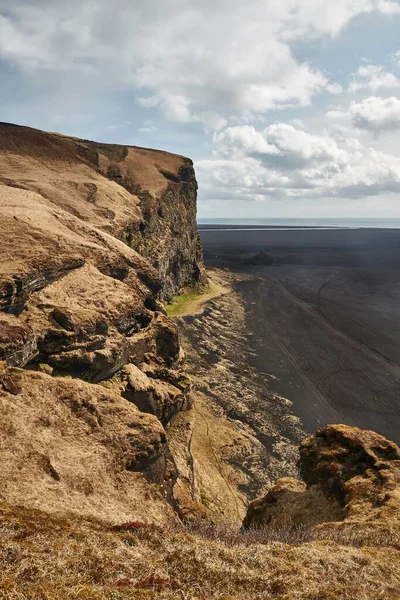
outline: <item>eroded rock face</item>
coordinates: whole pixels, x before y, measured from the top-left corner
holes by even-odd
[[[255,528],[269,525],[278,526],[293,525],[297,526],[306,524],[310,526],[322,523],[328,520],[335,521],[342,519],[342,509],[335,500],[326,497],[317,485],[308,491],[305,483],[294,478],[283,478],[274,485],[265,496],[252,502],[249,507],[243,523],[244,529]]]
[[[0,309],[19,316],[19,325],[0,322],[0,356],[12,365],[23,366],[35,358],[37,363],[47,364],[57,372],[71,373],[91,381],[99,381],[111,376],[129,362],[140,363],[146,353],[153,353],[156,360],[168,367],[173,366],[179,353],[179,341],[176,326],[163,313],[157,297],[168,295],[186,285],[198,285],[203,273],[202,260],[196,232],[196,183],[190,161],[180,156],[142,149],[103,145],[5,124],[0,126],[0,233],[2,240],[2,256],[0,271]],[[153,204],[152,228],[138,227],[147,219],[143,206],[143,197]],[[153,260],[152,247],[157,248],[158,267],[131,248],[137,247]],[[174,241],[171,237],[171,219],[184,229]],[[163,201],[170,202],[168,219],[163,212]],[[176,270],[174,266],[176,259],[183,267]],[[131,232],[129,240],[124,236],[128,228]]]
[[[196,227],[196,199],[197,187],[192,162],[184,157],[156,150],[95,143],[9,124],[0,124],[0,186],[11,188],[30,205],[40,203],[47,205],[47,210],[57,208],[78,219],[81,228],[86,223],[123,241],[152,262],[163,282],[161,293],[164,297],[175,293],[185,286],[191,286],[205,280],[201,246]],[[29,235],[30,245],[38,245],[34,253],[42,251],[43,263],[20,276],[14,266],[10,271],[8,280],[0,280],[0,298],[3,297],[3,305],[18,300],[24,292],[43,286],[43,280],[57,279],[58,270],[73,268],[74,262],[68,254],[63,258],[62,247],[53,246],[53,252],[48,253],[38,239],[35,224],[45,224],[47,220],[31,219]],[[13,210],[9,219],[25,222],[23,210],[18,216]],[[126,266],[114,266],[115,277],[123,276]],[[140,274],[146,284],[151,283],[152,274],[148,275],[145,271]],[[3,244],[3,250],[9,253],[12,261],[12,244]],[[72,220],[66,223],[62,224],[77,230]],[[6,192],[2,188],[2,203]],[[19,256],[15,256],[14,261],[18,264]]]
[[[162,423],[167,424],[175,413],[190,406],[188,391],[179,386],[179,338],[176,324],[166,316],[161,300],[188,285],[199,285],[205,276],[196,228],[196,184],[192,163],[183,157],[153,150],[98,144],[12,125],[0,124],[0,322],[1,400],[5,405],[2,444],[11,468],[2,473],[5,489],[8,481],[16,494],[8,499],[20,503],[26,497],[31,506],[40,505],[51,510],[77,510],[81,501],[87,514],[120,517],[112,511],[125,509],[126,518],[135,518],[133,498],[144,504],[143,497],[154,494],[159,506],[171,499],[176,467],[169,452]],[[88,474],[81,486],[82,473],[74,479],[71,456],[86,457]],[[107,380],[126,367],[119,386],[101,387],[93,384]],[[146,415],[134,406],[139,394],[146,394],[147,400]],[[21,465],[32,466],[32,479],[26,469],[20,483],[17,475]],[[32,496],[28,486],[34,487],[34,473],[40,482],[38,496]],[[103,485],[106,496],[104,510],[100,507],[100,492]],[[95,492],[90,492],[90,477],[99,482]],[[41,459],[29,458],[28,441],[32,441],[32,457],[41,454]],[[27,371],[9,370],[9,366],[25,367]],[[49,475],[51,492],[46,498]],[[64,442],[57,437],[65,430]],[[119,488],[124,497],[117,500]]]
[[[292,479],[282,479],[270,490],[266,496],[251,503],[244,522],[244,527],[281,523],[286,520],[295,524],[314,525],[319,523],[342,522],[347,525],[363,522],[373,526],[400,527],[400,447],[377,433],[343,425],[329,425],[303,441],[300,446],[300,454],[299,467],[303,482]]]
[[[163,170],[163,175],[171,182],[163,193],[159,202],[147,194],[141,195],[141,206],[143,214],[143,219],[138,226],[133,226],[125,232],[125,238],[129,244],[141,254],[150,257],[154,266],[158,269],[163,282],[163,297],[167,299],[179,290],[194,283],[200,286],[205,283],[205,276],[202,265],[202,247],[196,224],[196,204],[197,184],[193,167],[191,161],[187,161],[180,168],[177,175]],[[181,210],[177,211],[176,207],[179,202]]]
[[[191,407],[190,392],[190,386],[185,376],[177,372],[158,368],[153,365],[141,364],[141,370],[135,366],[131,364],[125,366],[121,374],[122,384],[123,388],[121,392],[123,397],[132,402],[141,410],[156,415],[164,425],[168,424],[173,416],[182,411],[187,410]],[[186,380],[185,385],[182,385],[182,380]]]
[[[299,464],[301,476],[308,486],[319,484],[327,495],[336,497],[341,504],[345,505],[348,499],[346,497],[351,486],[346,485],[351,480],[360,476],[367,478],[371,478],[400,466],[400,449],[395,443],[372,431],[367,431],[343,425],[331,425],[317,432],[316,435],[307,437],[300,445],[300,459]]]

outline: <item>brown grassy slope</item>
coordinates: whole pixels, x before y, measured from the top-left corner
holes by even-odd
[[[24,203],[24,211],[35,209],[37,204],[42,205],[42,224],[47,222],[57,209],[123,241],[154,262],[164,282],[164,296],[171,295],[182,287],[204,281],[201,246],[196,229],[196,182],[192,163],[189,159],[162,151],[92,142],[3,123],[0,127],[0,199],[6,194],[4,187],[10,187],[19,192],[12,197],[15,204]],[[49,222],[49,232],[56,231]]]
[[[159,521],[175,517],[169,502],[171,471],[164,429],[156,418],[137,412],[135,390],[115,390],[108,395],[103,388],[89,384],[109,378],[129,363],[152,372],[163,408],[164,423],[187,404],[187,395],[170,382],[180,378],[167,369],[178,366],[179,342],[176,325],[168,318],[157,296],[164,291],[159,268],[133,248],[136,238],[146,239],[147,214],[141,204],[144,198],[154,205],[155,215],[171,195],[176,220],[187,221],[190,232],[195,227],[196,187],[191,161],[168,153],[88,142],[12,125],[0,124],[0,361],[27,370],[19,372],[0,367],[0,422],[2,463],[0,497],[10,503],[42,508],[55,513],[76,512],[113,521],[138,517]],[[196,257],[197,240],[184,238],[186,245],[168,244],[163,264],[167,269],[173,255]],[[160,218],[159,235],[170,236],[175,225],[168,217]],[[194,285],[193,268],[200,268],[193,259],[184,275]],[[182,281],[171,272],[168,286],[180,287]],[[148,234],[150,241],[157,245],[160,239]],[[123,461],[126,452],[135,460]],[[116,418],[115,407],[119,407],[121,419]],[[130,246],[124,234],[129,230]],[[160,447],[154,452],[154,439]]]
[[[170,182],[160,171],[171,172],[176,176],[187,159],[161,151],[95,143],[9,124],[0,124],[0,181],[5,185],[37,192],[56,206],[78,217],[114,234],[123,229],[126,224],[141,219],[138,195],[127,190],[122,184],[129,181],[133,192],[147,191],[155,196],[160,196]],[[121,172],[120,182],[115,175],[118,168]]]
[[[349,542],[322,541],[304,542],[301,535],[281,531],[281,538],[292,545],[278,541],[280,535],[265,533],[260,544],[260,537],[217,533],[217,540],[207,530],[195,532],[152,526],[143,528],[139,522],[115,530],[101,523],[78,521],[73,517],[61,520],[37,511],[6,507],[0,507],[0,598],[11,600],[66,600],[79,598],[83,600],[122,600],[126,599],[247,600],[398,600],[400,596],[399,549],[381,539],[377,547],[354,545]]]
[[[62,518],[35,510],[12,507],[7,503],[0,504],[0,597],[9,600],[110,599],[217,600],[400,600],[400,541],[399,512],[397,504],[399,448],[376,434],[341,426],[330,426],[303,441],[301,448],[303,464],[302,472],[322,483],[328,498],[344,487],[350,491],[346,506],[336,498],[343,511],[328,511],[327,518],[334,521],[314,526],[313,513],[327,508],[317,493],[311,497],[322,504],[313,506],[307,500],[286,505],[286,523],[273,505],[283,506],[279,494],[307,494],[303,487],[292,485],[275,489],[275,496],[264,499],[264,517],[268,511],[270,519],[263,527],[238,533],[225,527],[194,523],[187,527],[172,524],[156,525],[135,521],[114,526],[97,520],[85,520],[72,514],[65,514]],[[296,512],[311,522],[295,525],[290,520]],[[338,485],[325,488],[334,477]],[[314,482],[307,490],[313,491],[319,484]],[[355,514],[352,502],[356,493]],[[363,519],[356,518],[363,511]]]

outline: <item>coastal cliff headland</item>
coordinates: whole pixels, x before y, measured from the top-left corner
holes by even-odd
[[[196,221],[197,184],[192,162],[181,156],[136,147],[102,144],[8,124],[0,124],[0,540],[0,598],[15,600],[107,599],[120,600],[131,598],[187,599],[378,600],[400,599],[400,448],[377,433],[343,425],[327,425],[307,437],[302,421],[293,412],[292,402],[272,389],[270,374],[256,364],[239,287],[251,276],[222,269],[205,270]],[[165,305],[182,292],[195,299],[168,315]]]

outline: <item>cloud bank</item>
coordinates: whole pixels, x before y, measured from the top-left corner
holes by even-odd
[[[368,147],[363,147],[357,138],[346,137],[339,141],[330,135],[314,135],[284,123],[278,123],[258,131],[252,126],[230,127],[214,136],[215,146],[215,159],[197,162],[197,167],[204,181],[208,196],[216,200],[237,198],[258,199],[263,197],[276,198],[322,198],[339,196],[350,199],[377,195],[383,191],[400,192],[400,158]]]

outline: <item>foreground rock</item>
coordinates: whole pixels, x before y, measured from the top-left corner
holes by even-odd
[[[381,529],[400,531],[400,448],[379,434],[343,425],[329,425],[303,441],[300,446],[300,455],[299,466],[303,482],[290,478],[280,480],[264,497],[253,502],[249,507],[244,523],[245,528],[267,525],[281,525],[288,522],[296,525],[313,526],[317,524],[351,527],[366,537]]]
[[[158,419],[137,410],[134,405],[104,387],[69,378],[57,378],[41,373],[34,373],[19,369],[6,368],[3,362],[0,374],[0,460],[2,467],[0,474],[0,501],[61,514],[72,513],[99,518],[112,522],[137,518],[160,521],[174,519],[173,512],[168,503],[170,490],[174,480],[174,466],[169,457],[166,434]]]

